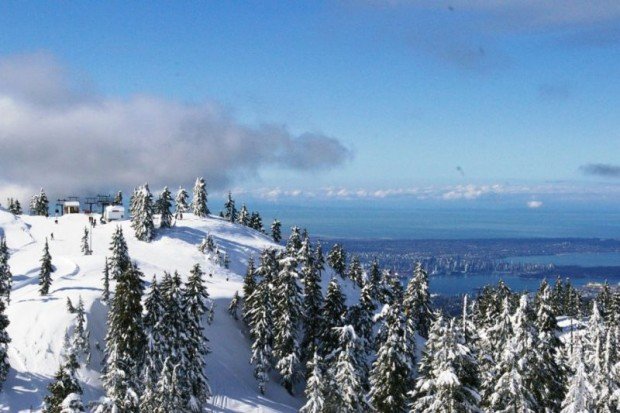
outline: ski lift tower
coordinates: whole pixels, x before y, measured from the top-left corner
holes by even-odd
[[[84,203],[89,206],[89,213],[93,213],[92,212],[93,205],[96,205],[98,202],[96,197],[86,197]]]
[[[110,194],[106,195],[98,194],[97,197],[97,205],[101,206],[101,213],[103,216],[105,209],[105,207],[113,204],[113,198]]]

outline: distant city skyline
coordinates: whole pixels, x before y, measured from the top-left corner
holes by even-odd
[[[458,203],[510,198],[524,208],[537,209],[554,202],[611,203],[620,200],[620,12],[620,3],[612,1],[464,1],[359,1],[323,2],[107,2],[103,3],[13,2],[0,5],[0,196],[24,196],[44,185],[54,194],[130,188],[149,180],[153,188],[190,186],[195,176],[204,175],[215,194],[233,190],[241,196],[270,201],[305,199],[367,200],[404,199]]]

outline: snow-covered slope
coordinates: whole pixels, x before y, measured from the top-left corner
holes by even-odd
[[[214,395],[211,403],[214,412],[281,412],[296,411],[302,403],[301,398],[293,398],[279,385],[271,383],[265,396],[259,395],[249,360],[249,345],[241,322],[232,319],[225,309],[236,290],[241,290],[243,274],[250,255],[258,256],[261,249],[273,245],[268,237],[248,228],[226,222],[216,217],[201,219],[188,214],[171,229],[159,231],[156,239],[149,243],[136,241],[128,221],[95,226],[92,236],[93,256],[83,256],[80,251],[80,241],[89,217],[82,214],[62,216],[55,225],[53,218],[24,216],[18,218],[0,209],[0,233],[6,237],[11,253],[10,265],[14,276],[13,291],[7,313],[11,324],[8,331],[12,341],[9,348],[11,372],[0,396],[0,411],[39,411],[48,383],[59,364],[65,331],[72,328],[74,316],[66,310],[67,296],[75,303],[80,295],[85,302],[91,334],[91,364],[79,372],[84,388],[84,401],[97,400],[102,393],[99,375],[107,308],[100,300],[102,288],[102,272],[112,234],[117,224],[122,226],[132,260],[136,261],[148,280],[165,272],[178,270],[184,279],[194,263],[200,263],[205,271],[209,292],[216,305],[214,322],[205,329],[213,352],[207,356],[207,372]],[[49,296],[41,297],[38,291],[39,262],[46,237],[50,239],[50,250],[55,270]],[[213,264],[196,247],[208,232],[220,248],[228,253],[231,261],[229,271]]]

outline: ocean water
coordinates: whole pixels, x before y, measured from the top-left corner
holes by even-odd
[[[432,294],[449,295],[469,294],[474,295],[486,285],[495,285],[501,280],[507,284],[513,291],[522,292],[533,292],[537,291],[544,277],[529,277],[512,274],[470,274],[468,275],[459,275],[431,276],[429,279],[429,288]],[[581,287],[591,282],[595,282],[602,283],[607,282],[613,286],[619,285],[620,278],[602,275],[586,276],[575,276],[567,277],[575,287]],[[551,279],[546,280],[551,284],[555,283],[555,276]]]
[[[620,209],[595,210],[591,211],[556,208],[540,209],[449,208],[381,207],[369,203],[365,206],[356,205],[340,205],[306,206],[269,204],[261,205],[260,210],[267,228],[275,216],[282,222],[284,231],[294,225],[305,228],[315,237],[333,238],[430,239],[530,238],[537,237],[616,238],[620,238]]]

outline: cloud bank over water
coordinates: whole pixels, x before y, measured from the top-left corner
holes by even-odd
[[[97,94],[88,82],[66,68],[51,53],[38,53],[0,57],[0,179],[0,195],[6,195],[10,189],[13,196],[22,196],[16,188],[25,193],[43,186],[50,192],[60,194],[108,191],[133,187],[148,180],[154,187],[192,182],[196,176],[205,176],[211,189],[222,189],[230,184],[235,177],[255,177],[265,166],[300,171],[326,170],[340,166],[352,157],[352,152],[336,138],[317,132],[292,134],[285,125],[265,123],[257,126],[244,125],[218,103],[189,104],[147,95],[124,98]]]

